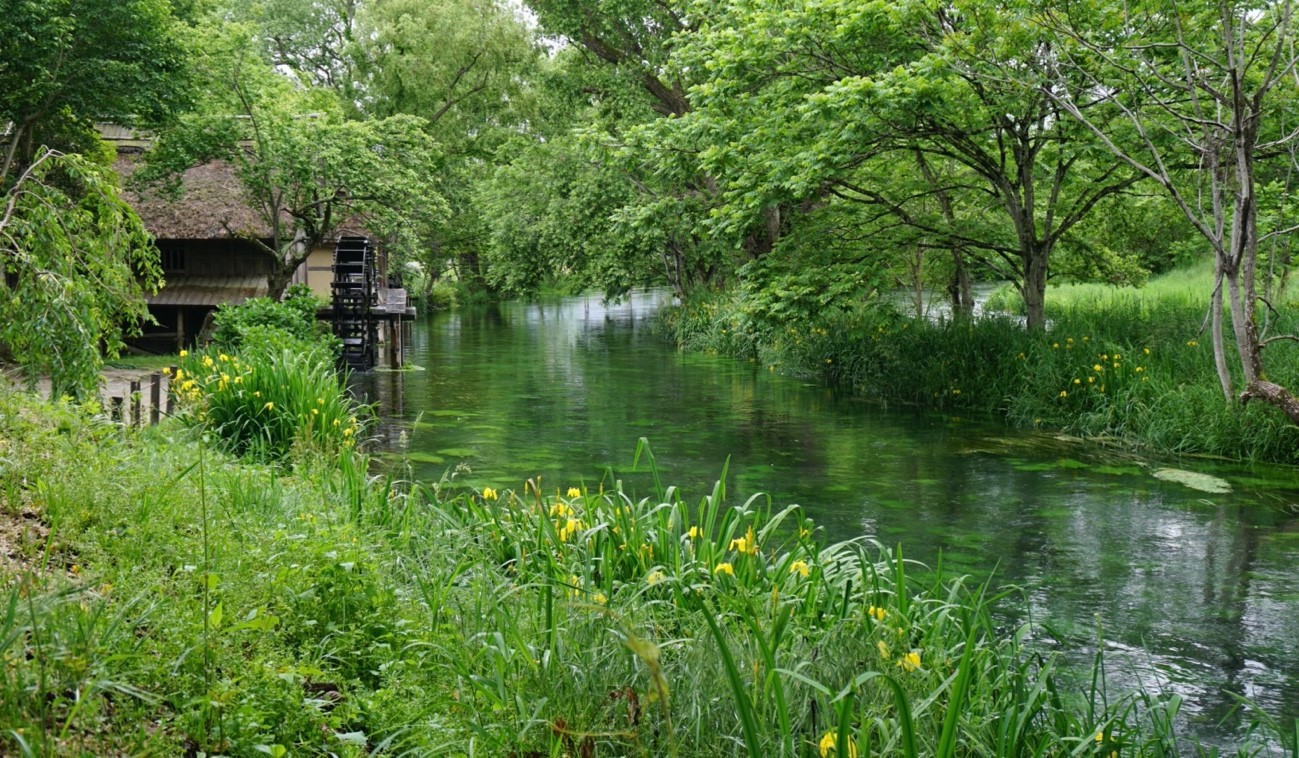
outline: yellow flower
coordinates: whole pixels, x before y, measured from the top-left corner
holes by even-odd
[[[555,502],[551,507],[548,514],[553,517],[565,517],[571,515],[573,512],[571,508],[562,502]]]
[[[733,539],[730,543],[728,549],[735,550],[740,553],[756,554],[758,549],[752,527],[753,526],[749,526],[744,537]]]
[[[311,408],[311,412],[313,416],[319,415],[319,410],[315,408]]]
[[[1059,393],[1059,398],[1067,398],[1068,394],[1067,391],[1063,390]]]
[[[1088,383],[1091,384],[1095,382],[1095,377],[1093,376],[1088,376]]]
[[[211,356],[204,356],[202,362],[205,367],[211,367],[215,364]]]
[[[261,394],[260,391],[254,391],[253,396],[255,398],[260,398]]]
[[[592,599],[594,602],[602,605],[607,603],[607,598],[605,594],[601,592],[597,592],[592,595]]]
[[[233,383],[236,384],[242,384],[243,380],[243,376],[239,375],[234,378]]]
[[[1150,355],[1151,353],[1150,349],[1148,348],[1143,348],[1143,353],[1146,355]]]
[[[883,622],[887,616],[887,612],[883,607],[870,606],[868,609],[867,614],[879,622]]]
[[[1054,349],[1058,349],[1059,348],[1059,344],[1058,342],[1054,342],[1052,345],[1053,350]]]
[[[877,649],[881,659],[888,660],[891,656],[890,650],[887,644],[883,640],[879,640],[876,644]]]
[[[161,373],[165,376],[170,376],[171,372],[171,371],[170,367],[164,367],[161,371]]]
[[[318,396],[317,401],[317,405],[324,405],[324,399]]]
[[[566,497],[572,498],[581,497],[581,490],[575,487],[569,487],[566,493]]]
[[[962,393],[960,389],[953,389],[951,394],[958,396]]]
[[[714,574],[720,574],[724,573],[730,575],[734,575],[733,567],[731,563],[727,562],[717,563],[714,569]]]
[[[1077,378],[1076,377],[1073,381],[1074,386],[1075,385],[1079,385],[1081,384],[1081,380]]]
[[[908,672],[913,672],[921,667],[921,658],[918,652],[913,651],[906,654],[897,664]]]
[[[1199,344],[1197,340],[1191,340],[1186,342],[1187,346],[1191,347],[1195,347]]]
[[[841,755],[837,745],[837,738],[836,731],[827,731],[820,741],[819,746],[820,755],[824,758],[828,758],[833,750],[834,758],[857,758],[858,753],[855,741],[849,741],[847,747],[846,755]]]
[[[486,500],[494,501],[498,499],[498,495],[497,491],[490,487],[485,487],[482,491],[482,497]],[[336,419],[335,423],[338,423]]]
[[[274,403],[270,401],[268,401],[263,406],[265,410],[272,410],[274,407]]]
[[[180,358],[184,358],[188,356],[189,352],[183,349],[179,351],[179,356]]]
[[[220,353],[218,357],[221,362],[228,362],[229,360],[229,356],[223,353]]]
[[[691,526],[687,534],[690,539],[696,539],[700,536],[701,532],[698,526]]]
[[[662,571],[656,570],[648,574],[646,578],[647,584],[651,585],[655,585],[664,581],[666,577]]]
[[[580,520],[566,518],[563,526],[558,529],[558,536],[561,542],[566,541],[584,526]]]
[[[1118,362],[1114,362],[1116,363],[1113,363],[1113,368],[1118,369],[1120,365]]]
[[[332,421],[332,425],[336,427],[340,425],[340,421],[339,419],[335,419]]]
[[[349,427],[343,430],[343,435],[346,437],[350,437],[354,433],[355,429],[354,427]]]
[[[805,578],[809,576],[810,570],[809,566],[805,561],[799,560],[792,563],[790,567],[790,574],[796,573]]]
[[[1139,366],[1134,369],[1135,373],[1140,373],[1144,371],[1144,367]]]
[[[1093,370],[1097,372],[1101,372],[1103,371],[1103,367],[1099,364],[1095,364],[1092,368],[1093,368]]]

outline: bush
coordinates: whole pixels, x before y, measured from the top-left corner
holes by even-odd
[[[212,343],[216,349],[228,352],[235,352],[246,346],[277,351],[323,350],[336,359],[342,344],[331,332],[328,325],[316,318],[319,302],[308,286],[299,284],[289,287],[284,300],[278,301],[263,297],[250,299],[239,305],[220,305],[213,318],[214,328]]]
[[[231,356],[215,348],[185,355],[171,385],[185,407],[185,418],[216,433],[223,446],[232,453],[261,461],[283,460],[293,452],[315,451],[331,456],[354,445],[360,430],[360,407],[341,384],[333,368],[333,358],[321,350],[293,350],[261,338],[275,327],[253,326],[247,332],[255,336],[242,351]]]

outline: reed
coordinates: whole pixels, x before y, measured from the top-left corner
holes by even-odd
[[[616,486],[466,490],[455,482],[405,483],[395,474],[373,475],[356,452],[300,457],[292,470],[204,449],[196,431],[174,422],[130,433],[73,409],[0,393],[5,512],[31,508],[49,530],[0,594],[0,753],[19,755],[125,754],[340,755],[392,754],[717,756],[722,755],[1165,755],[1193,753],[1198,747],[1181,734],[1180,699],[1168,692],[1107,693],[1099,667],[1090,685],[1032,646],[1032,627],[1000,628],[995,609],[1018,600],[1018,592],[930,570],[866,538],[826,545],[798,507],[777,508],[765,498],[731,502],[723,473],[710,491],[693,495],[663,484],[645,442],[638,457],[658,484],[642,497]],[[1293,723],[1252,711],[1240,754],[1293,751]]]

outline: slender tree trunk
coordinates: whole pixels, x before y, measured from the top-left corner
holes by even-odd
[[[1215,260],[1215,288],[1212,294],[1210,307],[1211,321],[1211,338],[1215,367],[1225,399],[1230,403],[1233,398],[1233,381],[1226,361],[1225,344],[1223,333],[1223,301],[1224,277],[1221,256]]]

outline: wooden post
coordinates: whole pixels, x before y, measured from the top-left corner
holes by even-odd
[[[155,425],[159,423],[160,416],[161,394],[161,374],[155,371],[150,377],[150,425]]]
[[[166,412],[169,416],[173,414],[175,401],[175,393],[174,388],[171,386],[172,382],[169,378],[168,386],[168,390],[166,402]],[[170,369],[169,377],[174,378],[178,369],[176,366],[171,366]]]
[[[184,306],[177,306],[176,326],[177,350],[179,351],[185,348],[184,312]]]
[[[131,424],[138,428],[141,422],[141,385],[140,380],[136,379],[130,381]]]
[[[110,418],[119,423],[123,421],[123,398],[115,396],[110,398]]]

